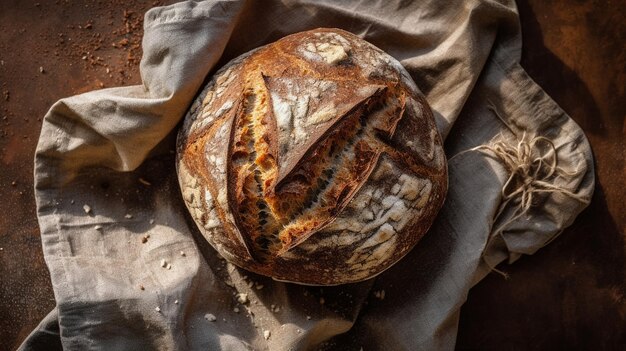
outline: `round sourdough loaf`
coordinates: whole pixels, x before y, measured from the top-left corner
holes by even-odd
[[[345,31],[334,29],[318,29],[292,35],[238,57],[216,73],[192,106],[179,133],[177,148],[177,170],[184,201],[204,237],[227,260],[240,267],[278,280],[317,285],[333,285],[361,281],[380,273],[403,257],[427,231],[443,203],[447,187],[447,167],[441,141],[430,108],[404,68],[393,58],[367,42]]]

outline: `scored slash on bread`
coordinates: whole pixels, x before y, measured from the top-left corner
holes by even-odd
[[[393,58],[351,34],[340,30],[319,29],[289,36],[238,58],[218,72],[193,105],[179,134],[177,167],[183,196],[192,216],[209,242],[228,260],[247,269],[279,279],[309,284],[336,284],[361,280],[381,272],[407,253],[427,230],[442,204],[447,185],[445,158],[429,107],[403,68]],[[334,256],[316,250],[316,242],[321,249],[328,238],[335,238]],[[357,213],[366,201],[367,212]],[[360,232],[352,232],[350,228],[363,227]],[[318,261],[318,267],[310,264],[311,260]],[[377,183],[380,191],[371,191]]]

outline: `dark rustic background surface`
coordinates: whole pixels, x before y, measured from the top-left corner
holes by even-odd
[[[522,64],[530,74],[584,129],[591,143],[596,160],[597,185],[592,203],[556,241],[533,256],[523,258],[514,265],[501,267],[512,276],[509,281],[493,273],[472,290],[462,311],[458,341],[458,349],[589,349],[626,350],[626,162],[626,1],[562,0],[528,0],[519,2],[524,42]],[[46,265],[43,260],[33,193],[33,158],[42,118],[49,107],[60,98],[104,87],[135,84],[139,82],[138,65],[141,55],[142,16],[147,9],[163,1],[111,0],[91,1],[44,1],[0,0],[0,350],[14,350],[55,304]]]

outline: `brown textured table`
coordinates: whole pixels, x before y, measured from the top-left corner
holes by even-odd
[[[556,241],[533,256],[523,258],[514,265],[501,267],[512,276],[509,281],[493,273],[472,290],[462,311],[458,341],[458,349],[626,349],[626,164],[626,1],[558,0],[553,1],[531,0],[519,2],[524,40],[522,63],[529,73],[584,129],[591,143],[596,160],[597,185],[592,203]],[[138,83],[142,15],[148,8],[163,2],[107,0],[85,2],[0,0],[0,249],[0,350],[14,350],[55,304],[47,269],[43,260],[33,194],[33,158],[43,115],[52,104],[60,98],[99,88]]]

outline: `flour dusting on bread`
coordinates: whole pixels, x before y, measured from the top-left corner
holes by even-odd
[[[306,284],[331,285],[360,281],[379,274],[406,254],[429,228],[443,202],[447,185],[447,169],[441,141],[427,103],[400,63],[376,47],[347,32],[334,29],[318,29],[291,35],[239,57],[217,72],[192,105],[179,134],[177,166],[184,201],[202,233],[213,247],[229,261],[246,269],[278,279]]]

